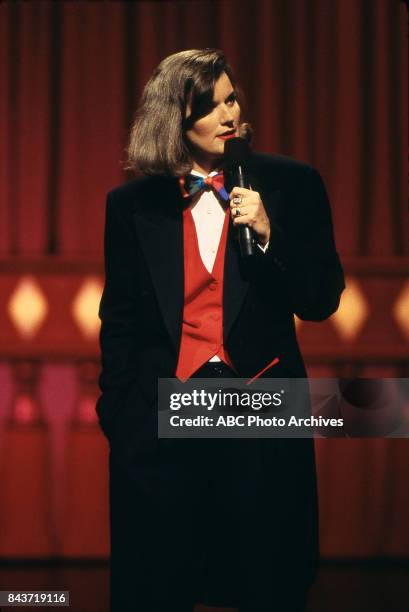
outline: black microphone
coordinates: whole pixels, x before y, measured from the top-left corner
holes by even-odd
[[[243,188],[249,188],[249,182],[246,176],[245,168],[251,154],[250,146],[247,140],[239,137],[229,138],[225,143],[224,152],[224,165],[225,169],[230,170],[233,174],[233,184]],[[238,227],[240,250],[243,258],[254,255],[254,237],[251,228],[247,225],[239,225]]]

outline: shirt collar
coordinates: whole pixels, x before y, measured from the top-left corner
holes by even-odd
[[[190,173],[191,174],[197,176],[204,177],[208,176],[211,177],[219,173],[221,171],[218,169],[212,171],[208,174],[204,174],[196,170],[194,170],[192,169]]]

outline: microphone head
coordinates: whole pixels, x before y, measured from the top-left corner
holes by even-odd
[[[226,140],[224,148],[224,165],[226,169],[233,169],[239,166],[245,166],[248,161],[251,154],[250,146],[247,140],[239,137],[234,137]]]

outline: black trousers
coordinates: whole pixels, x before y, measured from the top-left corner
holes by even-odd
[[[196,461],[195,470],[203,468],[202,474],[189,480],[189,470],[185,470],[182,462],[180,471],[166,473],[167,465],[161,467],[161,482],[152,496],[142,491],[138,482],[110,457],[111,572],[111,612],[193,612],[196,602],[207,606],[234,607],[241,612],[305,612],[306,590],[301,586],[291,583],[276,596],[273,608],[251,599],[242,600],[237,588],[241,581],[240,572],[246,578],[247,566],[257,575],[259,559],[248,556],[239,568],[231,561],[239,557],[238,540],[241,526],[239,513],[232,510],[228,493],[229,481],[228,460],[240,461],[237,452],[239,440],[193,440],[177,440],[185,444],[187,455]],[[208,362],[194,374],[195,378],[233,378],[237,375],[223,362]],[[220,543],[217,553],[206,544],[216,540]],[[225,528],[233,522],[236,528]],[[223,479],[223,465],[227,469]],[[180,561],[175,564],[175,556]],[[204,451],[201,458],[200,449]],[[147,465],[147,473],[151,468]]]

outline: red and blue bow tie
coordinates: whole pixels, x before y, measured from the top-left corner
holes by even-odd
[[[229,195],[224,186],[224,175],[222,170],[216,174],[212,176],[203,177],[191,174],[179,178],[179,182],[183,197],[188,198],[195,195],[196,193],[213,188],[220,196],[223,200],[228,201],[229,199]]]

